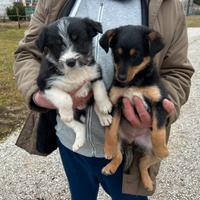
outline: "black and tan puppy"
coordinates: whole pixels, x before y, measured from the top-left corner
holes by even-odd
[[[126,130],[122,128],[122,119],[124,119],[121,112],[122,106],[122,98],[126,97],[132,100],[133,96],[137,96],[141,98],[145,106],[150,112],[152,116],[152,130],[146,135],[142,135],[136,136],[134,142],[142,148],[144,153],[142,158],[140,160],[139,167],[143,184],[148,191],[153,191],[153,183],[148,172],[149,167],[159,162],[159,160],[168,156],[168,151],[166,143],[166,126],[167,114],[162,105],[162,100],[168,96],[162,83],[157,69],[153,62],[154,57],[164,46],[161,36],[158,32],[143,26],[135,26],[129,25],[109,30],[101,37],[100,44],[107,53],[110,47],[111,49],[114,62],[115,73],[112,87],[109,94],[114,107],[113,112],[113,120],[110,127],[106,128],[105,143],[104,150],[106,159],[112,159],[110,163],[102,169],[102,173],[109,175],[115,173],[115,172],[122,161],[120,138],[126,138],[124,133]]]

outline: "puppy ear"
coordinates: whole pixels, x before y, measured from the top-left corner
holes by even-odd
[[[90,19],[88,18],[84,18],[85,23],[89,26],[89,32],[91,36],[91,37],[95,37],[98,33],[102,33],[103,32],[101,23],[98,22]]]
[[[101,36],[103,37],[101,37],[99,42],[101,47],[106,51],[107,54],[109,50],[109,47],[113,46],[112,45],[113,39],[117,32],[117,29],[111,29],[107,31]]]
[[[39,35],[38,39],[36,41],[36,45],[40,50],[41,51],[43,52],[45,47],[46,42],[46,38],[47,28],[44,28],[40,34]]]
[[[161,35],[159,35],[161,34],[153,30],[152,30],[147,34],[147,38],[149,41],[149,48],[150,56],[154,57],[152,56],[154,56],[160,51],[164,48],[164,43]]]

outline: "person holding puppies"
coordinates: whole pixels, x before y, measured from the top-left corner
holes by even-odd
[[[55,108],[55,106],[45,98],[42,92],[38,90],[36,80],[39,73],[41,60],[42,56],[35,43],[44,26],[64,16],[79,17],[88,17],[101,23],[103,28],[103,32],[116,27],[127,25],[144,25],[148,26],[161,34],[164,40],[165,46],[161,52],[155,57],[154,61],[163,82],[170,97],[162,101],[163,106],[168,114],[167,132],[168,140],[170,129],[170,125],[175,122],[179,115],[181,106],[187,101],[189,94],[192,74],[195,72],[187,59],[187,49],[188,45],[184,11],[181,4],[178,0],[140,0],[91,0],[71,0],[49,1],[39,0],[34,14],[31,20],[30,25],[24,37],[20,42],[15,54],[14,72],[18,88],[22,93],[31,112],[16,144],[31,153],[42,155],[47,155],[58,147],[60,152],[64,168],[68,179],[72,200],[96,200],[100,184],[113,200],[146,200],[148,195],[152,195],[155,189],[151,192],[147,191],[142,183],[138,168],[139,153],[135,152],[133,156],[134,159],[129,171],[123,172],[124,164],[123,161],[115,174],[108,176],[102,175],[101,170],[109,161],[104,158],[104,128],[101,126],[92,106],[87,108],[87,116],[85,121],[86,127],[86,143],[76,153],[71,150],[74,139],[73,131],[63,124],[58,116],[52,119],[52,113]],[[144,134],[150,130],[152,126],[152,118],[139,97],[135,96],[132,100],[133,102],[126,98],[122,99],[123,105],[123,114],[127,121],[125,125],[130,131],[127,131],[127,137],[133,142],[136,134],[140,135]],[[102,75],[107,88],[111,88],[113,73],[113,65],[112,58],[110,53],[106,54],[99,44],[100,34],[94,40],[95,61],[102,66]],[[85,97],[77,98],[76,93],[81,87],[70,93],[73,100],[73,108],[82,107],[92,96],[90,91]],[[160,166],[156,165],[150,168],[150,175],[154,182]],[[48,137],[45,134],[45,142],[40,136],[45,133]],[[55,125],[55,131],[51,124]]]

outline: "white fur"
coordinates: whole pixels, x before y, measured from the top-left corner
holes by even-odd
[[[57,108],[60,115],[62,121],[68,126],[74,130],[76,135],[74,144],[73,145],[73,150],[76,151],[84,144],[85,140],[85,126],[81,123],[77,121],[74,120],[73,116],[73,112],[72,105],[73,103],[70,95],[69,95],[65,92],[57,88],[53,87],[51,89],[47,90],[45,90],[45,97],[51,101],[56,107]]]
[[[106,126],[110,125],[112,121],[112,117],[109,113],[111,112],[112,108],[112,104],[109,99],[107,94],[104,82],[101,80],[94,82],[93,85],[93,90],[95,102],[95,110],[99,118],[100,122],[102,126]]]
[[[77,97],[81,97],[82,98],[86,97],[91,90],[92,88],[91,87],[91,83],[90,82],[86,82],[76,93],[75,96]]]
[[[64,76],[53,76],[48,80],[48,84],[51,88],[45,90],[45,94],[46,98],[50,100],[57,108],[61,118],[67,126],[73,129],[76,135],[74,143],[72,149],[76,151],[84,144],[85,140],[85,125],[79,122],[74,120],[73,113],[73,103],[71,97],[68,93],[78,88],[83,84],[83,87],[80,88],[80,91],[77,91],[76,95],[80,97],[88,96],[87,95],[91,88],[91,82],[89,81],[96,79],[101,75],[97,69],[98,66],[96,64],[93,66],[83,66],[75,69],[71,68],[67,70],[65,66],[63,70]],[[102,126],[106,126],[110,125],[112,121],[112,116],[108,114],[112,110],[112,105],[108,98],[105,86],[103,81],[96,81],[93,85],[93,91],[94,95],[95,103],[98,108],[99,109],[95,109],[102,125]]]

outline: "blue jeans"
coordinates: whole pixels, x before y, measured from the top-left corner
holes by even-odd
[[[111,196],[112,200],[147,200],[147,197],[141,196],[137,196],[125,194],[122,193],[122,175],[123,165],[120,166],[115,174],[110,176],[106,176],[101,173],[101,170],[109,161],[103,158],[88,157],[75,153],[67,148],[58,140],[58,144],[62,161],[63,163],[64,169],[68,179],[71,196],[71,200],[96,200],[99,188],[100,183],[103,188],[107,194]]]

